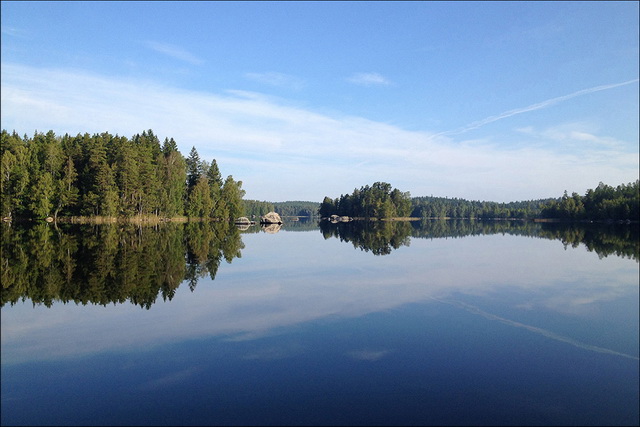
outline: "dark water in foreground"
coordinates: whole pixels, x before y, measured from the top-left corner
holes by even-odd
[[[26,230],[2,226],[1,419],[3,425],[216,425],[320,424],[361,425],[638,425],[639,421],[639,243],[637,225],[569,226],[526,223],[429,222],[389,224],[345,224],[285,223],[282,229],[265,232],[256,226],[242,233],[218,224],[169,224],[160,228],[125,226],[52,227],[43,223]]]

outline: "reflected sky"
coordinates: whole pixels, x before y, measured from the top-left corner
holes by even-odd
[[[228,264],[222,264],[215,279],[202,278],[193,292],[182,285],[171,302],[157,301],[148,311],[129,303],[100,306],[56,303],[50,308],[32,305],[30,301],[2,308],[2,366],[39,360],[60,360],[101,353],[146,351],[156,346],[212,337],[239,342],[277,335],[288,328],[328,319],[345,319],[398,310],[409,304],[443,305],[554,340],[559,340],[587,351],[605,352],[618,357],[638,359],[638,262],[614,256],[601,259],[582,247],[566,248],[557,241],[508,235],[469,236],[464,238],[436,239],[412,238],[409,246],[404,246],[383,257],[373,256],[337,239],[325,240],[319,232],[288,232],[284,229],[276,234],[258,233],[242,235],[245,245],[241,257]],[[390,349],[362,348],[351,351],[350,357],[360,360],[380,360],[392,354]],[[297,349],[270,348],[257,351],[246,358],[279,358]],[[194,372],[186,370],[163,380],[169,382]]]

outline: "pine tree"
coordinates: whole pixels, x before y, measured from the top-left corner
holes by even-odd
[[[97,215],[112,216],[117,214],[118,206],[118,194],[113,171],[107,162],[106,145],[103,139],[98,134],[88,140],[86,169],[83,174],[87,182],[87,191],[84,195],[83,202],[85,212],[90,214]]]
[[[202,174],[202,162],[194,145],[191,150],[189,155],[186,160],[187,172],[187,184],[188,192],[190,192],[197,183],[199,179]]]
[[[61,179],[58,180],[55,186],[54,206],[54,220],[56,220],[61,209],[69,206],[73,206],[78,200],[78,189],[76,186],[77,173],[74,164],[73,160],[70,155],[64,165],[61,175]]]
[[[210,215],[213,217],[221,218],[222,216],[219,211],[223,203],[222,198],[222,191],[223,183],[220,172],[215,159],[213,159],[207,171],[207,177],[209,185],[210,190],[210,194],[212,201],[212,211]]]
[[[136,213],[139,199],[143,190],[140,186],[142,181],[140,177],[138,159],[135,148],[130,140],[124,140],[119,143],[118,154],[113,165],[119,194],[119,202],[120,212],[126,216],[130,216]]]
[[[244,205],[242,201],[245,192],[241,189],[242,181],[235,181],[230,174],[225,181],[222,188],[222,202],[226,207],[226,214],[222,219],[235,219],[244,215]]]
[[[186,186],[186,163],[184,157],[176,150],[174,150],[170,147],[175,146],[175,141],[174,144],[165,144],[163,150],[163,154],[159,155],[158,163],[158,170],[159,182],[163,184],[160,186],[159,203],[161,213],[168,217],[172,217],[176,215],[182,215],[184,212],[184,207],[185,203],[184,198]]]
[[[172,138],[165,138],[165,139],[162,146],[162,152],[166,157],[169,153],[173,152],[177,152],[179,151],[176,143],[174,139]]]
[[[188,199],[186,212],[188,217],[209,217],[213,207],[213,203],[211,199],[209,186],[206,177],[201,176],[197,183],[192,189],[189,195]]]
[[[10,136],[6,130],[3,130],[0,139],[0,181],[1,213],[2,217],[11,217],[19,213],[25,209],[24,203],[28,184],[29,176],[27,168],[27,148],[25,143],[15,131]]]

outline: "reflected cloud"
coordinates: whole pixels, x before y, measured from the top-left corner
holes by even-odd
[[[289,358],[294,357],[304,352],[303,346],[287,346],[285,347],[270,347],[258,350],[245,355],[241,359],[248,360],[277,360]]]
[[[245,341],[280,333],[282,328],[327,318],[350,318],[397,308],[408,303],[427,303],[436,299],[449,300],[454,294],[477,295],[497,295],[518,293],[521,297],[513,304],[529,311],[544,307],[563,314],[571,307],[580,307],[571,314],[577,316],[610,301],[638,297],[638,270],[636,260],[617,256],[603,258],[581,246],[566,248],[560,241],[504,234],[473,235],[462,238],[439,238],[440,228],[434,228],[419,237],[412,237],[410,246],[381,257],[360,250],[337,239],[325,240],[319,230],[308,232],[288,232],[285,225],[279,233],[267,236],[263,233],[243,234],[242,257],[217,267],[215,278],[201,275],[196,290],[181,284],[170,301],[157,300],[147,311],[131,303],[107,304],[103,307],[54,303],[51,308],[34,306],[29,302],[2,307],[2,363],[20,363],[32,360],[56,359],[116,350],[131,350],[180,341],[213,337],[237,341]],[[251,359],[282,357],[300,349],[274,349],[246,354]],[[389,354],[379,349],[356,349],[349,357],[373,360]],[[201,268],[194,264],[193,275]]]
[[[172,387],[185,382],[190,378],[197,374],[202,370],[199,368],[194,367],[179,371],[167,375],[144,383],[138,386],[139,391],[146,391],[155,390]]]
[[[376,361],[381,359],[388,355],[392,350],[377,350],[379,351],[371,350],[359,350],[357,351],[351,351],[346,354],[352,358],[357,360],[370,361]]]

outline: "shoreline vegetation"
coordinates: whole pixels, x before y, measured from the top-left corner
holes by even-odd
[[[241,181],[236,181],[230,174],[224,181],[215,159],[202,160],[194,146],[187,157],[181,154],[174,139],[165,138],[163,144],[151,129],[129,138],[108,133],[57,136],[52,130],[46,133],[36,132],[31,138],[2,130],[0,141],[1,169],[1,193],[0,216],[5,220],[29,218],[56,220],[60,217],[86,218],[132,218],[136,221],[148,221],[152,218],[176,218],[183,217],[231,220],[242,216],[244,192]]]
[[[33,137],[22,136],[2,130],[0,141],[1,170],[0,177],[1,200],[0,213],[3,222],[34,221],[84,223],[120,223],[157,224],[165,222],[233,222],[242,217],[256,219],[272,211],[283,217],[311,217],[330,218],[344,222],[352,220],[415,221],[425,219],[511,220],[601,222],[638,222],[640,215],[640,180],[615,187],[602,183],[582,196],[574,192],[570,195],[565,191],[563,197],[503,203],[430,196],[413,197],[385,182],[376,182],[335,198],[325,196],[321,203],[305,201],[273,202],[243,199],[242,181],[237,181],[230,175],[223,181],[216,159],[202,160],[194,146],[186,158],[179,152],[174,138],[165,138],[163,144],[151,129],[129,138],[108,133],[56,136],[52,130],[46,133],[36,131]]]
[[[409,193],[405,193],[391,187],[389,183],[377,182],[354,190],[352,194],[344,194],[335,199],[325,196],[318,212],[321,217],[339,220],[353,218],[431,218],[472,219],[504,219],[521,220],[595,222],[608,221],[637,222],[640,216],[640,179],[633,182],[612,187],[601,182],[595,189],[589,189],[583,197],[574,192],[570,197],[565,190],[563,197],[504,203],[472,201],[462,199],[441,197],[411,197]]]
[[[95,225],[106,224],[132,224],[157,225],[165,223],[215,222],[222,222],[222,220],[214,218],[188,217],[183,216],[170,218],[150,216],[134,217],[79,216],[75,217],[58,217],[56,221],[51,217],[43,218],[3,218],[3,222],[30,223],[39,223],[43,222],[65,224],[91,224]],[[543,223],[567,223],[638,224],[640,220],[624,219],[601,219],[597,220],[560,218],[469,218],[447,217],[398,217],[382,218],[350,217],[346,220],[341,222],[361,221],[382,222],[400,222],[464,220],[475,221],[515,221]],[[302,218],[325,220],[330,220],[330,218],[321,218],[316,215],[310,216],[296,215],[294,216],[283,216],[284,222],[297,221]],[[250,225],[256,225],[255,220]]]

